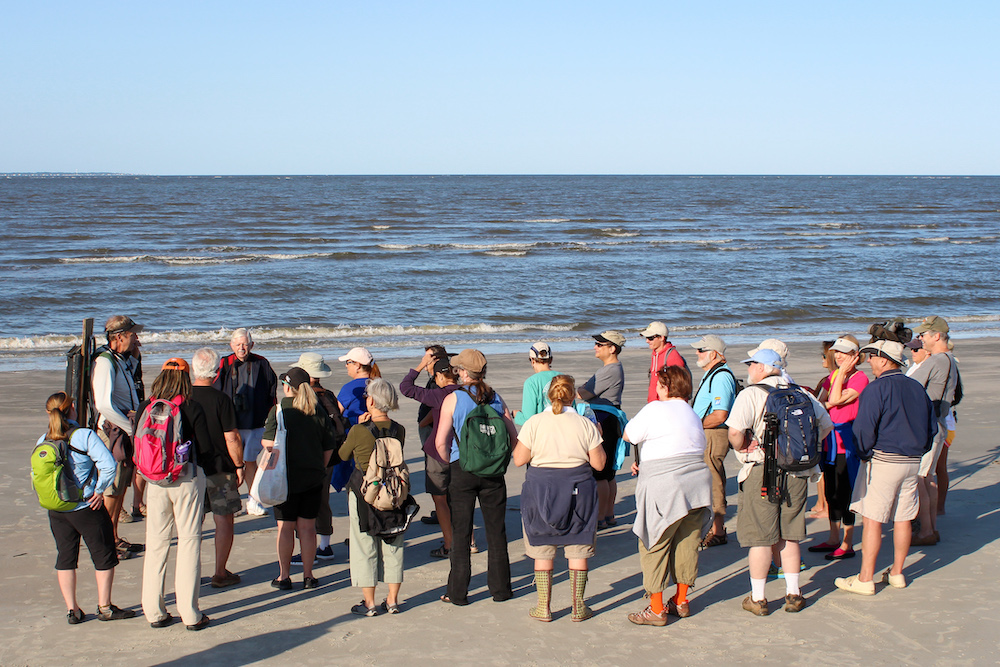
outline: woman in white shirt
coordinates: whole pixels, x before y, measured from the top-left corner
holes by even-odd
[[[658,372],[657,400],[646,405],[625,427],[625,439],[641,446],[631,471],[639,476],[636,491],[637,513],[633,531],[639,538],[639,552],[644,587],[651,602],[643,611],[627,615],[630,621],[640,625],[665,626],[668,613],[681,618],[691,615],[686,593],[697,577],[699,540],[711,515],[711,476],[704,459],[706,441],[701,420],[688,404],[692,391],[690,376],[682,367],[669,366]],[[672,579],[677,583],[677,593],[664,604],[663,593]]]

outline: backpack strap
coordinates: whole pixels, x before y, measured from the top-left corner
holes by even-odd
[[[730,374],[738,390],[738,385],[734,374],[730,369],[725,366],[725,361],[723,361],[710,370],[708,374],[702,378],[697,390],[694,394],[695,398],[702,388],[702,387],[707,386],[710,393],[711,391],[711,383],[712,381],[718,373],[723,372]],[[711,400],[709,403],[709,410],[701,416],[702,421],[711,412]]]

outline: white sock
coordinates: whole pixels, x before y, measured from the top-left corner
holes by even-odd
[[[330,546],[331,536],[329,535],[319,535],[319,548],[324,550]]]
[[[754,601],[760,601],[765,599],[765,590],[766,578],[761,579],[757,579],[750,577],[751,587],[751,599]]]
[[[798,572],[793,573],[785,572],[786,595],[800,595],[799,581],[800,573]]]

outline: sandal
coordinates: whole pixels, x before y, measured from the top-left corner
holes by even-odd
[[[145,550],[145,546],[142,544],[134,544],[129,542],[123,538],[119,538],[116,543],[116,548],[120,551],[127,551],[131,553],[140,553]]]
[[[724,531],[722,534],[717,534],[711,533],[705,536],[700,545],[701,549],[705,549],[717,546],[724,545],[728,543],[727,535]]]
[[[448,559],[450,556],[450,549],[446,548],[442,545],[440,548],[434,549],[430,551],[430,556],[434,558],[443,559]]]

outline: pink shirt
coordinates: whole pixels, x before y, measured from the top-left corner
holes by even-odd
[[[854,421],[858,413],[858,399],[844,405],[830,407],[829,412],[832,421],[836,424]],[[869,382],[864,372],[856,370],[843,382],[842,391],[852,389],[860,395]],[[829,391],[832,387],[834,375],[838,370],[825,379],[822,385]],[[839,434],[834,431],[837,443],[838,454],[846,453]]]

